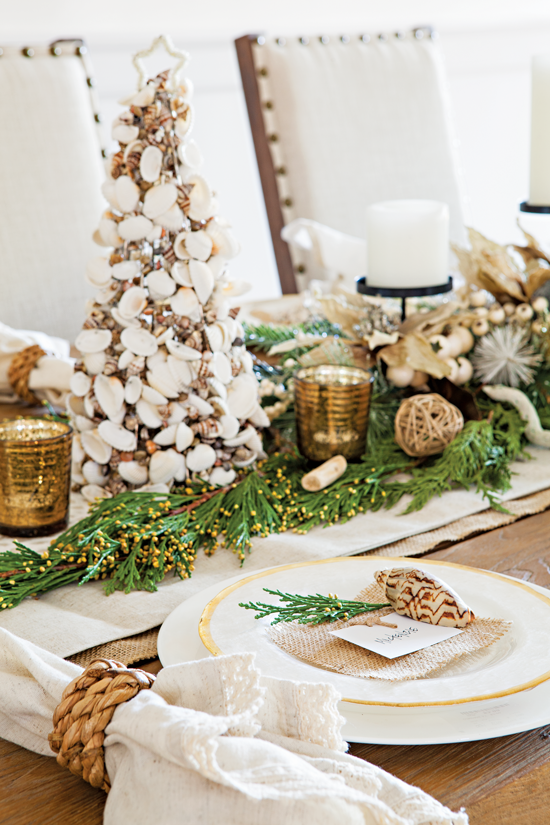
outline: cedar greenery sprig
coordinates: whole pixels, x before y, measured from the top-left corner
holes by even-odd
[[[355,616],[390,606],[388,602],[378,604],[339,599],[335,593],[324,596],[318,593],[314,595],[304,595],[285,593],[278,590],[263,588],[264,592],[279,597],[283,605],[275,605],[259,602],[239,603],[240,607],[258,611],[254,618],[259,619],[275,614],[271,624],[296,621],[300,624],[309,624],[316,625],[326,622],[333,622],[337,620],[347,621]]]

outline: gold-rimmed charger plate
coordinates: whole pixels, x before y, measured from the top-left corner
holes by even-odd
[[[221,590],[203,611],[199,625],[199,635],[206,648],[214,655],[251,651],[256,652],[256,662],[263,674],[298,681],[332,683],[347,702],[359,705],[378,705],[392,707],[414,707],[441,706],[499,698],[530,689],[550,679],[550,598],[519,582],[495,573],[445,562],[367,556],[300,563],[273,568],[245,578]],[[464,657],[447,672],[430,678],[398,683],[345,676],[312,666],[284,652],[271,641],[266,631],[270,619],[254,620],[254,612],[238,607],[239,602],[274,600],[263,592],[263,588],[299,593],[336,592],[342,598],[353,598],[362,588],[373,580],[374,572],[382,567],[415,566],[437,575],[458,591],[478,616],[500,618],[514,623],[504,637],[481,653]]]

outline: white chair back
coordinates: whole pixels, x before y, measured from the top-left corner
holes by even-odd
[[[85,299],[94,293],[84,279],[86,261],[99,251],[91,237],[105,204],[99,189],[104,177],[94,107],[90,94],[93,81],[87,72],[85,48],[80,41],[60,42],[52,46],[27,49],[4,47],[0,57],[0,321],[16,329],[31,329],[74,340],[83,323]]]
[[[358,238],[365,237],[365,212],[367,205],[384,199],[425,198],[448,202],[451,216],[451,240],[464,244],[463,200],[450,115],[450,107],[440,53],[428,30],[419,29],[405,35],[383,39],[363,37],[255,38],[251,42],[266,139],[270,148],[283,226],[298,218],[307,218]],[[323,276],[311,255],[306,263],[303,250],[292,250],[294,272],[305,270],[305,279]],[[250,112],[250,93],[246,95]]]

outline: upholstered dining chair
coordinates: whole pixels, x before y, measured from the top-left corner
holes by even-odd
[[[381,200],[424,197],[449,203],[452,241],[464,244],[463,197],[442,59],[430,29],[421,28],[399,35],[281,38],[245,35],[235,42],[283,294],[297,291],[313,277],[324,277],[313,256],[295,246],[290,248],[281,238],[281,229],[295,219],[304,218],[364,239],[366,205]]]
[[[81,326],[86,298],[94,292],[85,282],[84,273],[87,260],[99,251],[91,240],[104,204],[100,189],[104,178],[98,129],[99,117],[93,96],[93,82],[84,43],[80,41],[57,41],[48,47],[0,47],[0,321],[12,328],[38,330],[73,341]]]

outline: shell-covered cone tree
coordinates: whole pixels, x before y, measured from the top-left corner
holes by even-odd
[[[197,476],[215,485],[228,485],[236,478],[236,469],[251,465],[263,450],[258,429],[270,423],[258,402],[258,385],[252,369],[252,358],[243,345],[243,330],[229,299],[240,290],[227,281],[226,264],[240,249],[225,221],[215,215],[216,203],[207,181],[198,173],[202,156],[190,136],[193,123],[190,87],[173,69],[141,83],[141,88],[124,103],[128,108],[114,120],[112,135],[121,148],[106,161],[108,177],[102,189],[109,204],[93,237],[106,251],[89,261],[86,279],[98,289],[75,345],[81,354],[72,379],[68,409],[75,427],[72,480],[88,500],[137,489],[166,491],[175,483]],[[163,38],[159,39],[182,64],[186,56]]]

